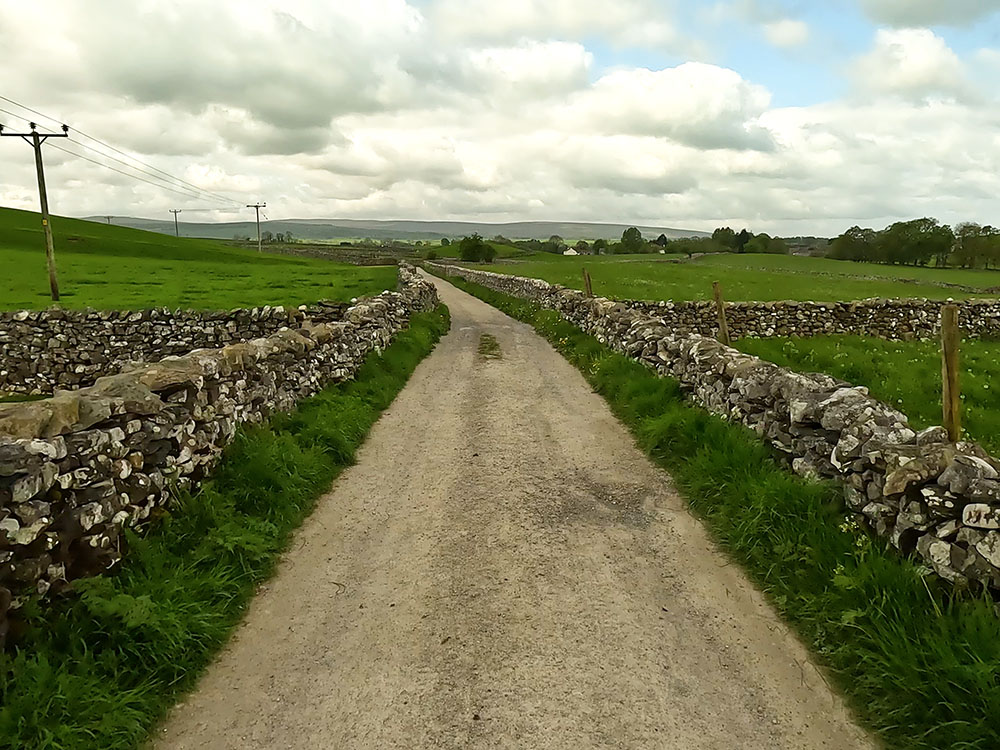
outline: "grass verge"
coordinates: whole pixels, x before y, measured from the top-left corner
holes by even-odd
[[[415,368],[449,326],[447,310],[442,308],[418,315],[381,355],[370,355],[351,382],[335,385],[300,403],[295,413],[275,415],[268,425],[242,428],[214,475],[197,494],[182,496],[177,507],[144,536],[129,535],[130,552],[118,574],[74,583],[78,596],[26,612],[29,631],[19,648],[0,657],[0,748],[99,748],[109,750],[137,747],[175,699],[190,687],[241,618],[257,584],[268,577],[290,536],[340,471],[353,462],[354,453],[381,412],[392,402]]]
[[[672,475],[693,510],[702,518],[720,546],[739,562],[826,667],[860,719],[891,747],[907,750],[983,750],[1000,747],[1000,725],[994,720],[1000,710],[1000,624],[991,599],[956,594],[884,543],[860,532],[846,519],[839,491],[833,484],[808,482],[790,473],[777,462],[769,447],[746,429],[721,420],[688,403],[675,380],[659,377],[642,365],[609,350],[552,311],[456,278],[448,281],[534,327],[574,364],[634,434],[640,446]]]

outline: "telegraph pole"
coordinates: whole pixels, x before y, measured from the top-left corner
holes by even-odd
[[[183,211],[180,209],[171,209],[168,211],[174,215],[175,231],[175,236],[179,237],[178,219],[176,215]]]
[[[113,217],[114,216],[106,215],[103,217],[106,218],[107,224],[111,225],[111,220]]]
[[[33,146],[35,158],[41,208],[42,222],[46,244],[46,259],[49,278],[51,297],[52,301],[59,301],[59,291],[54,253],[54,246],[51,228],[45,181],[41,146],[49,137],[68,137],[69,126],[62,125],[62,133],[39,133],[36,124],[32,122],[30,126],[30,133],[13,133],[3,132],[3,126],[0,124],[0,136],[15,137],[20,137]]]
[[[261,252],[261,244],[260,221],[260,209],[266,207],[266,203],[256,203],[254,204],[247,204],[246,208],[255,208],[256,216],[257,236],[258,252]]]

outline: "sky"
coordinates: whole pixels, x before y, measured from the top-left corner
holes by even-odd
[[[69,124],[71,137],[43,145],[51,210],[68,216],[123,215],[170,219],[169,208],[183,209],[182,220],[229,221],[253,218],[246,204],[266,200],[268,218],[328,218],[601,221],[709,230],[722,224],[775,234],[833,236],[856,224],[878,228],[899,220],[930,215],[950,224],[968,220],[1000,225],[1000,0],[502,0],[128,0],[19,2],[0,0],[0,120],[7,132],[24,130],[30,117],[46,128]],[[17,138],[0,138],[0,205],[35,210],[38,196],[31,149]]]

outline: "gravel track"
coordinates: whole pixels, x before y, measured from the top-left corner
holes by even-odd
[[[275,576],[256,596],[243,624],[190,696],[170,713],[153,743],[156,748],[330,748],[334,749],[431,748],[669,748],[828,749],[874,748],[795,639],[741,572],[713,547],[700,524],[685,509],[666,474],[653,466],[577,371],[529,328],[442,281],[434,280],[452,315],[452,330],[419,368],[359,451],[357,464],[342,474],[295,537]],[[496,338],[497,347],[480,347],[483,333]]]

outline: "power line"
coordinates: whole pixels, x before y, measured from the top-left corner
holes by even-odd
[[[78,129],[74,128],[74,133],[93,141],[154,171],[159,173],[176,182],[212,197],[213,200],[219,200],[236,204],[240,203],[236,199],[202,188],[143,161],[124,151]],[[0,99],[53,122],[61,125],[59,121],[34,109],[0,94]],[[111,156],[78,141],[73,141],[82,147],[87,148],[106,157],[120,161]],[[7,112],[16,117],[22,116]],[[139,169],[129,164],[130,168]]]
[[[128,168],[147,175],[155,179],[164,182],[168,182],[163,178],[158,176],[154,173],[139,168],[123,160],[102,152],[76,140],[71,137],[69,141],[82,148],[123,165]],[[217,196],[211,192],[198,190],[200,199],[209,198],[213,200],[218,200]],[[175,187],[182,190],[188,190],[188,188],[170,183],[166,183],[171,187]],[[234,208],[239,205],[234,203]],[[189,192],[195,192],[194,189]]]
[[[182,188],[176,188],[151,181],[134,174],[128,173],[117,168],[73,151],[54,144],[49,144],[50,147],[77,157],[94,164],[160,189],[167,190],[178,194],[190,199],[204,200],[203,196],[190,192],[182,192]],[[219,210],[226,210],[230,208],[229,206],[219,207]]]

